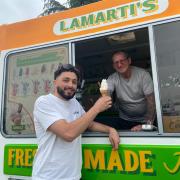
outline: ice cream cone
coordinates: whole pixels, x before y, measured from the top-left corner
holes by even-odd
[[[101,95],[104,96],[109,96],[108,90],[100,90]]]
[[[105,79],[103,79],[101,83],[100,90],[101,95],[104,96],[108,96],[109,95],[108,91],[108,87],[107,80]]]

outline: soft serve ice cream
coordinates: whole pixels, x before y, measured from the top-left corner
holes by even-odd
[[[107,80],[105,79],[103,79],[101,83],[100,90],[102,96],[108,96],[109,95],[108,91],[108,87]]]

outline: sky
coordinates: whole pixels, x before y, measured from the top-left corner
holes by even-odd
[[[13,23],[30,19],[35,18],[43,11],[43,0],[0,0],[0,25],[5,24],[9,24]],[[57,0],[62,3],[62,4],[66,2],[66,0]]]

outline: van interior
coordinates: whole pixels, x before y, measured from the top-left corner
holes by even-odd
[[[82,76],[83,83],[81,87],[80,92],[77,97],[86,111],[91,107],[100,96],[99,88],[99,84],[103,78],[107,79],[109,75],[113,73],[114,71],[111,58],[114,52],[122,50],[128,52],[131,57],[132,61],[132,65],[144,68],[151,73],[151,62],[149,41],[148,30],[147,28],[141,28],[143,29],[134,30],[106,36],[82,41],[75,43],[75,58],[76,66],[80,69]],[[107,111],[102,113],[98,117],[104,116],[111,117],[118,116],[118,112],[115,111],[113,107]]]

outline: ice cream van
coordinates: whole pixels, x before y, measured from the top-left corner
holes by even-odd
[[[157,129],[146,131],[132,132],[129,130],[125,131],[120,129],[118,130],[121,141],[118,151],[113,151],[109,142],[107,134],[99,133],[85,132],[82,136],[82,154],[83,158],[82,175],[82,180],[115,180],[119,179],[134,180],[167,179],[178,180],[180,177],[180,66],[180,0],[102,0],[97,2],[79,7],[65,10],[51,15],[13,24],[5,25],[0,26],[0,114],[0,125],[1,129],[0,140],[0,180],[18,180],[22,179],[27,180],[31,179],[32,163],[37,147],[32,113],[35,100],[42,94],[47,94],[53,91],[53,72],[60,63],[70,63],[77,66],[81,70],[82,78],[82,83],[77,93],[77,98],[87,111],[100,95],[98,84],[102,79],[106,79],[113,71],[111,59],[112,53],[119,50],[126,50],[131,54],[133,65],[146,69],[152,76],[154,88],[156,109],[156,123]],[[111,120],[118,117],[118,113],[112,109],[102,113],[96,118],[107,119]]]

